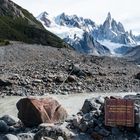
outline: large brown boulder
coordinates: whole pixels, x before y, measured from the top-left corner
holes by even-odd
[[[67,118],[67,113],[65,109],[58,103],[59,102],[50,97],[46,97],[48,98],[35,99],[37,98],[24,98],[19,100],[16,105],[17,105],[18,113],[18,118],[22,121],[24,125],[30,127],[38,125],[42,123],[56,123],[62,121]]]

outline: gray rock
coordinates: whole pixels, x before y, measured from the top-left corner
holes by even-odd
[[[79,125],[79,129],[83,132],[86,132],[88,128],[88,122],[85,121]]]
[[[60,136],[56,139],[59,140],[64,140],[64,138]]]
[[[0,120],[0,132],[4,132],[4,133],[8,132],[9,128],[7,124],[4,122],[6,121]]]
[[[89,113],[91,111],[98,110],[100,106],[100,105],[95,102],[95,98],[90,98],[92,99],[86,99],[83,106],[81,110],[83,113]]]
[[[94,127],[94,120],[93,119],[89,121],[88,124],[90,128]]]
[[[66,139],[70,139],[72,135],[68,129],[66,128],[61,127],[63,126],[57,126],[53,125],[55,126],[46,126],[45,128],[40,130],[35,134],[34,139],[34,140],[38,140],[43,139],[46,137],[49,137],[53,139],[56,139],[60,136],[65,138]]]
[[[107,136],[111,133],[109,131],[103,128],[101,129],[100,129],[98,133],[103,136]]]
[[[49,137],[45,137],[40,140],[56,140]]]
[[[8,134],[4,136],[3,139],[4,140],[18,140],[17,136],[16,136],[12,134]]]
[[[111,135],[107,137],[104,137],[104,140],[128,140],[125,136],[121,135],[113,136],[115,135]]]
[[[136,95],[128,95],[124,96],[124,99],[129,99],[133,100],[137,107],[140,108],[140,95],[138,94]]]
[[[63,74],[59,75],[58,75],[55,80],[55,82],[61,83],[62,82],[66,79],[65,78]]]
[[[31,82],[36,83],[42,83],[42,80],[40,79],[35,79]]]
[[[74,118],[73,118],[72,122],[73,120],[73,125],[76,127],[78,127],[80,124],[82,118],[83,117],[79,115],[77,116]]]
[[[0,79],[0,87],[11,86],[12,86],[12,83],[10,81],[2,79]]]
[[[140,124],[140,112],[136,113],[135,114],[135,123]]]
[[[86,75],[86,74],[84,70],[82,70],[78,64],[71,64],[70,70],[72,70],[72,74],[73,74],[79,77],[83,76],[84,78]]]
[[[140,73],[137,73],[135,77],[136,79],[140,80]]]
[[[95,98],[95,101],[100,104],[104,104],[104,98],[101,96],[99,96]]]
[[[19,119],[15,117],[8,115],[4,115],[4,116],[0,118],[2,120],[6,122],[7,124],[7,125],[11,126],[16,124]]]
[[[137,140],[138,137],[136,133],[132,132],[128,132],[126,136],[128,140]]]
[[[12,133],[16,133],[20,131],[20,128],[17,128],[13,126],[9,126],[9,132]]]
[[[115,127],[111,129],[112,134],[115,135],[121,135],[121,132],[119,128]]]
[[[89,113],[87,113],[83,115],[82,120],[87,121],[93,120],[92,119],[94,114],[91,112]]]
[[[100,130],[100,127],[98,126],[97,126],[93,129],[97,132],[101,131]]]
[[[74,137],[70,140],[91,140],[91,138],[88,134],[82,133],[77,134],[75,137]]]
[[[70,75],[69,77],[68,75],[67,82],[75,82],[76,81],[76,77],[72,75]]]
[[[140,123],[138,124],[136,124],[136,130],[137,134],[140,134]]]
[[[18,139],[19,140],[34,140],[34,133],[21,133],[17,135]]]
[[[38,127],[39,130],[44,129],[48,127],[53,127],[55,125],[52,123],[41,123]]]

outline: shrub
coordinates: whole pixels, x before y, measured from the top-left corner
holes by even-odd
[[[7,45],[11,44],[10,43],[8,40],[0,39],[0,46]]]

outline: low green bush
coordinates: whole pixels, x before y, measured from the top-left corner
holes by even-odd
[[[5,45],[9,45],[10,43],[8,40],[0,39],[0,46]]]

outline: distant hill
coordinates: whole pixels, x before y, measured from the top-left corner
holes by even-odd
[[[56,47],[64,47],[67,45],[61,39],[52,33],[46,30],[45,29],[39,21],[30,13],[26,10],[19,6],[13,2],[9,0],[0,0],[0,39],[6,39],[18,41],[22,41],[28,43],[33,43],[45,45],[48,45]]]

